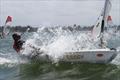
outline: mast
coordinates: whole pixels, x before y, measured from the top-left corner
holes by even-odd
[[[110,9],[111,5],[110,0],[105,0],[104,10],[103,11],[102,15],[103,17],[101,25],[101,35],[100,39],[101,43],[101,47],[104,48],[105,47],[104,43],[105,44],[103,39],[104,37],[103,38],[105,24],[106,17],[108,16]]]

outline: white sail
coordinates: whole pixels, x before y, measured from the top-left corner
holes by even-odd
[[[102,34],[105,26],[106,25],[107,27],[107,22],[106,24],[107,18],[111,9],[111,0],[106,0],[105,3],[105,5],[101,15],[98,19],[96,23],[93,28],[92,35],[94,40],[98,39],[99,37],[100,39],[101,34],[101,32]]]
[[[112,6],[111,1],[112,0],[106,0],[104,8],[103,16],[104,22],[105,23],[104,26],[107,26],[107,20]]]
[[[101,31],[101,27],[103,16],[100,16],[95,24],[93,28],[92,35],[94,40],[97,40],[100,36]]]
[[[5,25],[3,29],[3,37],[4,37],[9,34],[10,30],[10,26],[9,25]]]
[[[12,21],[12,17],[10,16],[8,16],[6,20],[4,27],[3,25],[2,35],[3,39],[6,35],[8,35],[10,31],[10,25]]]

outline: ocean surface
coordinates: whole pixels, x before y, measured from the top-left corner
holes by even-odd
[[[120,54],[118,54],[116,58],[111,62],[107,64],[102,64],[82,63],[59,63],[58,57],[59,58],[62,54],[63,56],[63,52],[68,51],[78,51],[82,49],[93,49],[98,48],[97,44],[98,46],[99,41],[97,41],[93,42],[91,36],[91,31],[80,31],[73,28],[55,27],[42,27],[36,32],[30,33],[26,32],[22,35],[22,39],[26,41],[26,43],[29,43],[35,46],[42,48],[42,49],[47,51],[49,55],[50,55],[53,57],[53,61],[52,62],[30,61],[25,59],[21,59],[21,58],[18,53],[15,52],[12,47],[13,41],[11,35],[13,34],[11,33],[3,39],[0,39],[0,80],[120,80]],[[107,42],[108,47],[112,48],[113,47],[117,49],[118,50],[120,50],[120,31],[115,32],[111,30],[106,32],[105,33],[105,38]],[[28,46],[24,46],[26,49],[23,53],[24,54],[29,54],[30,50],[29,48],[28,50],[27,47]]]

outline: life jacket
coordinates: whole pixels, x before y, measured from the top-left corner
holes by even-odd
[[[25,41],[19,40],[18,41],[14,41],[13,48],[17,51],[15,52],[20,52],[21,48],[22,50],[22,46],[24,42]]]

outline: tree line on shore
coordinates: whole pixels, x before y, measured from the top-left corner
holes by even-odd
[[[16,32],[23,32],[27,31],[28,27],[29,28],[28,32],[36,32],[38,28],[37,27],[27,26],[8,26],[8,27],[12,33],[13,32],[15,31]],[[0,32],[1,32],[4,26],[0,26]]]
[[[9,26],[11,32],[17,31],[21,32],[25,32],[29,27],[29,31],[27,32],[36,32],[37,31],[39,27],[34,27],[27,25],[29,26]],[[94,29],[93,28],[93,26],[82,26],[74,24],[73,26],[62,26],[62,28],[62,29],[67,30],[67,29],[71,31],[74,30],[76,30],[83,31],[81,30],[86,31]],[[117,28],[115,29],[120,30],[120,25],[114,25],[110,27],[113,28]],[[4,26],[0,26],[0,32],[1,32]],[[57,27],[61,27],[61,26],[55,26],[57,29]],[[108,27],[105,27],[105,31],[107,28]],[[53,26],[52,28],[54,28]]]

